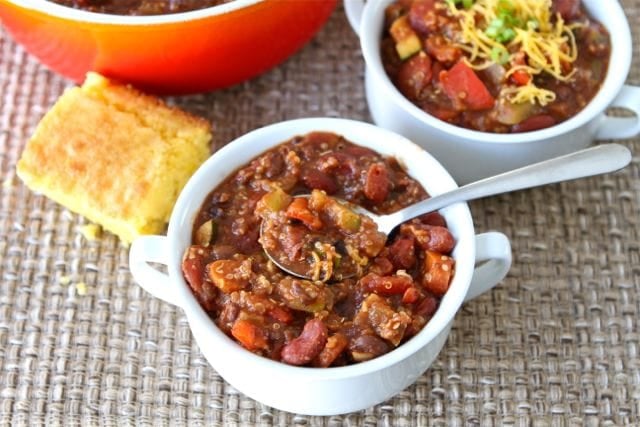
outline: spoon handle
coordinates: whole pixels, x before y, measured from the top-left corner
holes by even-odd
[[[431,198],[386,216],[380,217],[379,230],[389,233],[396,225],[425,213],[434,211],[458,202],[474,200],[480,198],[543,185],[616,171],[628,165],[631,159],[631,153],[626,147],[619,144],[603,144],[559,157],[547,160],[483,179]]]

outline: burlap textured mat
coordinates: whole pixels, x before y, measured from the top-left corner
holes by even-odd
[[[471,204],[478,231],[496,229],[508,234],[513,244],[514,264],[508,277],[498,288],[463,306],[448,341],[436,362],[415,384],[387,402],[361,412],[335,417],[306,417],[273,410],[240,394],[219,377],[198,351],[182,311],[151,297],[133,282],[128,269],[127,251],[111,234],[91,243],[78,232],[85,220],[28,191],[15,176],[15,165],[26,140],[41,116],[70,83],[48,71],[29,56],[0,30],[0,271],[0,425],[105,425],[468,426],[590,426],[639,425],[640,413],[640,159],[619,173],[495,197]],[[362,87],[363,64],[356,39],[339,7],[328,24],[306,48],[276,69],[248,83],[215,93],[169,99],[183,108],[211,119],[217,126],[216,147],[258,126],[302,116],[332,116],[370,120]],[[639,44],[640,0],[622,0],[637,41],[629,83],[640,84]],[[622,141],[638,153],[640,139]]]

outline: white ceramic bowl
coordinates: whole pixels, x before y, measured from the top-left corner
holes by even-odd
[[[350,22],[360,37],[361,47],[366,64],[365,83],[367,100],[374,122],[380,126],[398,132],[424,147],[439,160],[459,183],[465,183],[584,148],[597,139],[601,140],[629,138],[640,134],[640,87],[624,85],[631,63],[632,47],[630,29],[623,10],[618,1],[582,0],[589,13],[606,27],[610,33],[612,49],[608,72],[599,92],[583,110],[570,119],[547,129],[515,134],[498,134],[471,130],[452,125],[429,115],[409,101],[397,90],[384,71],[380,54],[380,42],[383,30],[384,9],[395,0],[345,0],[344,5]],[[625,108],[634,113],[634,117],[616,118],[605,115],[604,111],[609,106]]]
[[[420,333],[388,354],[366,362],[349,366],[323,369],[291,366],[258,356],[244,349],[218,329],[198,303],[182,276],[180,264],[183,254],[190,243],[193,221],[206,196],[230,174],[264,151],[295,136],[314,131],[331,131],[342,135],[349,140],[396,158],[407,167],[408,173],[421,182],[430,194],[434,195],[456,188],[454,180],[436,160],[422,149],[401,136],[366,123],[341,119],[311,118],[284,122],[259,129],[240,137],[217,152],[198,169],[180,194],[170,220],[167,236],[144,236],[134,241],[130,251],[130,269],[136,281],[151,294],[183,309],[195,338],[201,350],[214,369],[229,383],[252,398],[276,408],[295,413],[321,415],[345,413],[366,408],[390,398],[411,384],[428,368],[444,345],[455,315],[463,302],[493,287],[506,275],[511,263],[510,243],[504,235],[496,232],[475,235],[471,217],[467,204],[460,203],[441,210],[457,243],[452,254],[456,261],[456,275],[436,314]],[[148,262],[167,264],[168,275],[153,268]],[[475,263],[487,261],[476,268]]]

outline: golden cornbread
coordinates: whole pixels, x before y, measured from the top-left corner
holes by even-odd
[[[89,73],[83,85],[67,90],[40,122],[27,144],[17,165],[17,174],[29,188],[46,196],[117,235],[127,243],[142,234],[155,234],[163,232],[179,192],[198,166],[209,156],[210,124],[203,119],[166,105],[159,99],[142,93],[131,87],[114,82],[94,73]]]

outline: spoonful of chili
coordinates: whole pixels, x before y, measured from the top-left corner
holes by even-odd
[[[330,196],[319,190],[314,190],[309,194],[292,196],[277,188],[265,195],[258,205],[258,212],[263,219],[260,232],[260,242],[268,257],[285,272],[303,278],[322,281],[339,280],[355,276],[384,248],[387,237],[398,225],[422,215],[456,203],[533,187],[615,171],[626,166],[631,161],[631,152],[620,144],[604,144],[537,163],[480,180],[424,200],[387,215],[376,215],[360,207]]]

